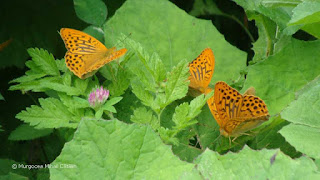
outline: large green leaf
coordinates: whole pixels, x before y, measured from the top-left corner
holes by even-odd
[[[194,165],[182,161],[173,155],[169,146],[162,144],[161,140],[153,131],[149,126],[129,125],[116,120],[108,121],[104,121],[82,120],[72,141],[68,142],[64,147],[60,155],[52,164],[54,166],[59,166],[62,164],[70,164],[70,168],[50,168],[50,179],[63,179],[67,178],[72,179],[132,179],[179,179],[187,173],[191,173],[191,175],[199,177],[198,171],[193,171]]]
[[[320,23],[320,2],[316,1],[304,1],[298,5],[294,10],[293,8],[293,14],[291,19],[288,25],[291,26],[295,25],[302,29],[318,38],[320,38],[320,31],[319,33]],[[319,30],[315,30],[316,29],[317,29]]]
[[[292,102],[281,114],[283,118],[293,123],[281,129],[280,133],[285,137],[287,141],[291,144],[298,150],[312,157],[319,159],[320,157],[320,147],[319,143],[320,133],[320,125],[319,121],[320,111],[320,93],[320,76],[312,82],[304,87],[300,92],[301,94],[296,101]]]
[[[317,171],[317,167],[312,160],[306,157],[302,157],[298,159],[292,159],[284,154],[278,150],[265,150],[255,151],[245,146],[241,152],[237,153],[229,153],[225,155],[220,155],[217,153],[207,149],[203,154],[199,156],[195,162],[197,164],[197,168],[201,173],[205,179],[299,179],[303,178],[310,179],[319,179],[320,175]]]
[[[104,2],[100,0],[74,0],[74,5],[75,11],[78,17],[87,23],[97,25],[97,26],[101,25],[105,22],[107,15],[107,8]]]
[[[254,13],[248,13],[248,19],[249,17],[251,21],[252,20],[254,19],[258,28],[259,37],[255,43],[253,43],[253,48],[255,55],[254,53],[253,61],[256,62],[262,60],[266,58],[274,53],[274,44],[276,41],[276,24],[271,20],[267,17],[263,15]]]
[[[298,0],[254,0],[250,1],[242,0],[234,0],[235,2],[241,6],[247,11],[254,11],[264,15],[274,21],[282,30],[286,28],[287,24],[290,20],[292,15],[292,11],[296,5],[297,5],[302,1]]]
[[[320,41],[306,42],[292,39],[290,44],[289,44],[282,50],[273,56],[271,56],[264,61],[260,63],[250,66],[246,81],[243,89],[246,89],[252,86],[256,89],[257,96],[264,100],[267,105],[270,114],[273,115],[278,113],[290,103],[295,97],[295,92],[320,74],[320,51],[317,50],[320,48]]]
[[[181,60],[190,62],[199,55],[204,48],[209,47],[214,51],[216,61],[215,66],[215,71],[212,82],[222,80],[230,82],[239,78],[240,74],[240,70],[246,66],[246,54],[228,43],[212,24],[210,21],[202,20],[195,18],[191,16],[168,1],[164,0],[128,0],[123,5],[111,19],[106,23],[105,30],[106,33],[105,38],[108,46],[113,46],[116,42],[118,35],[122,33],[126,35],[130,34],[130,38],[140,43],[146,50],[150,54],[157,52],[168,70],[177,65]],[[139,60],[135,58],[129,62],[134,63]]]

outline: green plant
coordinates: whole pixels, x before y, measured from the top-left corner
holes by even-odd
[[[108,11],[102,1],[78,0],[74,2],[76,12],[80,19],[90,24],[84,31],[105,42],[107,47],[127,48],[128,52],[121,58],[102,67],[94,76],[84,80],[78,78],[68,70],[63,59],[56,59],[47,50],[35,48],[27,49],[31,59],[25,63],[28,68],[25,75],[11,81],[10,90],[19,90],[25,93],[32,92],[43,93],[43,96],[34,102],[38,105],[32,105],[15,116],[25,123],[10,133],[9,140],[14,142],[19,140],[39,142],[46,160],[42,165],[50,164],[50,168],[39,169],[30,167],[32,171],[21,168],[16,171],[11,168],[12,164],[26,164],[29,160],[18,162],[7,159],[0,159],[0,165],[7,168],[0,172],[0,177],[13,178],[31,177],[58,179],[66,178],[75,179],[150,179],[154,178],[163,179],[247,179],[253,177],[257,179],[288,179],[306,177],[310,179],[319,178],[319,146],[317,142],[320,127],[317,120],[319,108],[320,40],[306,41],[296,39],[300,29],[318,38],[319,4],[315,1],[268,1],[260,0],[252,1],[234,0],[237,4],[243,7],[249,20],[253,20],[257,24],[259,39],[253,43],[254,58],[247,60],[247,53],[229,44],[211,22],[193,17],[167,0],[127,0],[116,12],[113,16],[107,19]],[[242,92],[251,86],[255,87],[257,95],[267,104],[271,117],[266,123],[250,132],[251,136],[241,136],[230,146],[228,139],[219,136],[219,128],[205,102],[214,94],[202,95],[195,98],[188,96],[188,65],[205,47],[210,47],[214,52],[216,64],[212,80],[209,86],[213,87],[217,81],[225,81]],[[196,16],[206,15],[230,17],[243,27],[251,40],[255,37],[245,23],[220,9],[220,1],[197,0],[190,13]],[[90,103],[90,92],[101,86],[110,91],[110,97],[97,106]],[[304,11],[312,6],[312,11]]]

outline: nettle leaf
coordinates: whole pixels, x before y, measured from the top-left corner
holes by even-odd
[[[319,121],[320,111],[320,101],[319,103],[320,95],[320,76],[313,81],[307,85],[299,92],[300,94],[297,100],[293,101],[281,114],[282,118],[293,123],[280,130],[280,132],[290,144],[291,144],[299,151],[306,154],[311,157],[319,159],[320,157],[320,147],[318,143],[320,136],[320,125]]]
[[[69,96],[64,93],[58,93],[58,95],[62,103],[66,106],[67,110],[73,114],[77,119],[80,119],[85,116],[85,112],[84,108],[86,108],[90,107],[90,105],[87,99],[85,99],[78,97],[73,96]]]
[[[56,75],[60,75],[59,71],[55,62],[55,60],[52,54],[48,53],[48,51],[42,49],[34,48],[30,48],[27,50],[32,59],[32,60],[36,65],[42,69],[42,71],[49,75],[56,76]]]
[[[63,84],[60,80],[60,78],[58,82],[48,81],[43,81],[40,83],[40,87],[42,87],[46,89],[50,89],[60,92],[64,92],[69,95],[71,96],[74,95],[80,95],[82,94],[81,90],[75,87],[68,86]]]
[[[105,22],[107,15],[107,8],[104,2],[100,0],[74,0],[74,4],[75,10],[76,13],[79,18],[87,23],[92,24],[99,26],[103,24]]]
[[[133,115],[131,115],[131,119],[130,120],[135,123],[142,124],[150,125],[154,130],[158,129],[160,126],[159,122],[156,117],[151,110],[148,110],[144,107],[140,107],[136,109],[135,109],[133,113]]]
[[[118,96],[123,95],[128,88],[130,84],[130,76],[128,71],[126,68],[128,67],[120,67],[125,65],[125,63],[121,63],[120,65],[116,64],[113,67],[111,63],[110,66],[105,66],[102,68],[101,68],[99,72],[107,79],[111,79],[111,83],[106,81],[104,84],[106,84],[107,88],[112,96]],[[125,56],[126,60],[128,57],[129,56]]]
[[[25,92],[28,91],[39,92],[43,92],[49,89],[45,86],[48,85],[50,88],[50,82],[56,82],[60,80],[60,78],[58,77],[44,77],[44,78],[33,80],[28,81],[20,83],[20,84],[13,85],[9,87],[9,90],[20,90]],[[54,86],[53,88],[55,88]]]
[[[74,86],[76,90],[77,89],[81,94],[82,95],[88,95],[86,94],[88,86],[90,79],[91,78],[88,78],[84,80],[77,78],[76,78],[74,82]]]
[[[112,179],[116,178],[125,179],[179,179],[187,173],[192,173],[189,175],[200,177],[198,171],[193,171],[194,165],[180,160],[179,158],[173,155],[169,146],[163,144],[159,138],[150,127],[137,125],[133,124],[129,125],[116,120],[108,121],[104,121],[82,120],[78,129],[74,136],[73,140],[67,143],[64,147],[61,153],[51,165],[58,166],[61,164],[70,164],[77,168],[50,168],[50,179],[64,179],[68,177],[76,177],[82,179],[103,178]]]
[[[65,127],[76,128],[78,123],[81,119],[76,119],[72,113],[67,110],[68,109],[62,102],[57,99],[53,98],[45,98],[47,99],[40,98],[39,101],[41,107],[35,105],[31,105],[33,106],[27,108],[16,115],[16,118],[28,123],[38,129],[49,128],[56,128]]]
[[[36,49],[29,48],[28,51],[29,55],[33,58],[25,63],[26,65],[30,70],[27,71],[24,76],[15,79],[9,82],[12,83],[25,83],[29,82],[29,83],[34,80],[38,79],[47,75],[54,75],[52,76],[60,75],[59,70],[57,66],[54,58],[52,54],[48,53],[46,50],[40,49],[34,48]]]
[[[317,172],[317,168],[313,161],[308,158],[303,156],[296,159],[292,159],[284,154],[278,150],[268,150],[264,149],[259,151],[255,151],[245,146],[243,150],[238,153],[229,153],[224,155],[220,155],[216,152],[214,152],[208,149],[196,159],[195,163],[197,164],[196,168],[199,170],[205,179],[248,179],[252,178],[259,179],[293,179],[297,178],[316,179],[320,178],[320,174]]]
[[[189,82],[187,80],[190,74],[189,73],[189,69],[186,62],[180,62],[177,66],[173,68],[171,72],[167,74],[167,81],[165,90],[166,98],[165,96],[166,99],[163,105],[160,106],[164,107],[167,106],[169,104],[174,101],[183,97],[187,95]]]
[[[247,89],[252,86],[256,89],[256,95],[263,99],[267,105],[270,115],[273,115],[278,113],[287,106],[290,102],[294,100],[296,91],[301,88],[310,81],[311,81],[320,74],[320,64],[318,63],[320,60],[320,51],[317,50],[320,48],[320,41],[308,41],[308,42],[292,39],[290,44],[289,44],[282,50],[273,56],[271,56],[264,61],[260,63],[250,66],[243,89]]]
[[[149,54],[156,52],[161,59],[166,69],[169,71],[175,66],[183,60],[185,62],[190,62],[200,54],[202,50],[208,47],[213,49],[216,61],[215,64],[215,72],[211,83],[213,84],[217,81],[222,80],[229,83],[233,80],[240,78],[240,70],[246,66],[246,53],[229,44],[213,25],[211,21],[198,19],[187,14],[184,10],[180,9],[170,2],[165,0],[128,0],[118,9],[116,14],[108,20],[104,27],[106,33],[105,37],[107,45],[110,46],[115,43],[121,33],[127,35],[131,33],[130,38],[142,45]],[[138,61],[136,57],[128,63],[134,65]],[[140,23],[135,23],[138,18]]]
[[[203,94],[197,97],[190,102],[190,106],[187,102],[181,104],[175,108],[175,112],[173,115],[173,121],[176,125],[175,128],[181,130],[188,126],[189,126],[194,124],[198,122],[195,120],[193,120],[196,116],[200,114],[201,112],[202,107],[205,105],[207,100],[209,96],[212,96],[213,92],[206,98],[205,97]]]
[[[36,129],[33,127],[27,124],[23,124],[19,126],[16,129],[11,132],[9,137],[7,138],[10,140],[16,141],[25,140],[30,140],[45,136],[46,136],[52,133],[54,131],[51,129]]]
[[[166,70],[163,63],[158,54],[153,52],[152,56],[150,58],[150,56],[141,45],[141,44],[134,41],[128,38],[126,38],[125,42],[128,46],[128,47],[134,51],[139,60],[139,62],[137,62],[131,66],[129,66],[130,70],[131,70],[132,74],[135,74],[139,80],[146,88],[146,89],[155,93],[157,92],[159,84],[160,83],[165,80],[166,76]]]
[[[153,101],[154,103],[154,98],[152,94],[148,91],[144,89],[143,85],[139,85],[138,82],[137,83],[133,83],[131,84],[132,90],[132,91],[136,96],[137,97],[141,100],[144,105],[147,106],[152,107]]]

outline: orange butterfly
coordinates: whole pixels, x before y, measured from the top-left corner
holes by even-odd
[[[200,94],[201,93],[205,93],[205,94],[209,93],[212,89],[211,90],[208,86],[211,80],[214,70],[215,60],[213,52],[210,48],[207,48],[202,51],[200,55],[190,63],[189,64],[189,70],[190,74],[189,78],[190,82],[189,86],[191,91],[191,94],[195,96]]]
[[[207,102],[211,112],[216,120],[220,128],[220,133],[226,137],[237,137],[241,135],[245,132],[258,126],[269,118],[269,115],[266,104],[258,97],[254,95],[256,91],[252,88],[249,88],[243,96],[236,90],[224,82],[217,82],[215,86],[214,96],[210,98]]]
[[[118,52],[115,47],[108,49],[99,41],[95,38],[83,32],[73,29],[65,28],[60,29],[60,34],[63,40],[68,51],[66,52],[65,57],[66,64],[69,69],[77,76],[82,79],[92,76],[95,72],[97,70],[103,66],[111,61],[116,59],[120,57],[126,53],[127,49],[120,49]]]

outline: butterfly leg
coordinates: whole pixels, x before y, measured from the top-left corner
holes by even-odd
[[[233,138],[231,142],[235,144],[240,145],[239,143],[235,142],[235,140],[240,136],[237,136]],[[229,136],[229,138],[230,138],[230,137]]]
[[[252,133],[253,134],[248,133],[241,133],[241,135],[254,136],[256,136]]]

